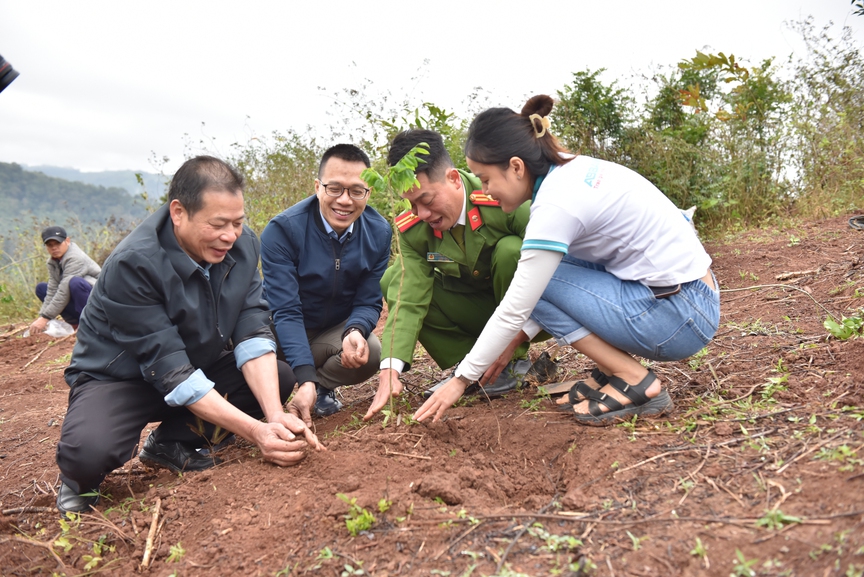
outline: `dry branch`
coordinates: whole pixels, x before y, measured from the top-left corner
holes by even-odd
[[[775,277],[777,281],[783,281],[798,277],[805,276],[818,273],[820,269],[809,269],[811,270],[797,271],[792,271],[779,274]]]
[[[420,459],[427,460],[431,460],[431,457],[427,456],[412,454],[391,451],[385,447],[385,455],[391,455],[402,456]]]
[[[58,564],[65,571],[67,567],[53,549],[53,542],[43,542],[33,539],[13,535],[2,539],[0,539],[0,543],[12,541],[33,545],[46,549],[52,556]]]
[[[157,497],[155,505],[153,509],[151,524],[147,539],[145,548],[140,567],[142,569],[148,568],[151,561],[151,557],[156,536],[161,505],[161,498]]]
[[[7,509],[0,511],[0,514],[7,515],[17,514],[24,513],[48,513],[55,512],[57,508],[51,507],[42,507],[32,506],[30,507],[22,507]]]

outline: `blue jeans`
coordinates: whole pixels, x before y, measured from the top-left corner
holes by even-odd
[[[620,280],[602,266],[565,255],[561,263],[546,288],[531,317],[562,344],[571,344],[592,334],[623,351],[656,361],[673,361],[689,357],[706,346],[714,335],[719,325],[719,293],[700,280],[684,283],[679,293],[662,299],[656,298],[650,289],[638,282]]]
[[[79,325],[80,315],[89,298],[92,288],[90,284],[82,278],[75,276],[70,279],[69,288],[70,300],[61,312],[61,316],[63,320],[72,325]],[[36,285],[35,294],[43,303],[47,295],[47,283],[41,282]]]

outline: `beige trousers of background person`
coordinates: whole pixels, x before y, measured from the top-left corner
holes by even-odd
[[[369,357],[367,363],[359,368],[351,369],[344,367],[341,362],[342,344],[342,335],[345,329],[345,322],[320,332],[307,330],[307,337],[321,386],[330,390],[343,386],[361,383],[372,377],[378,371],[381,355],[381,342],[374,333],[370,334],[367,340],[369,348]]]

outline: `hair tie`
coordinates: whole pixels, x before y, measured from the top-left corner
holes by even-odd
[[[538,114],[530,114],[529,119],[535,132],[535,137],[539,139],[544,136],[551,125],[550,121],[547,116],[542,117]],[[538,120],[542,129],[538,131],[537,124],[535,123],[535,119]]]

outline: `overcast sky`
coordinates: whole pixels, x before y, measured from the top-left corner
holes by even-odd
[[[228,154],[230,143],[289,129],[319,128],[333,123],[334,100],[344,88],[359,88],[367,78],[372,82],[371,97],[389,92],[397,99],[408,97],[459,111],[475,87],[482,87],[491,104],[520,108],[526,95],[559,90],[570,81],[572,72],[607,68],[603,80],[625,79],[659,65],[672,65],[706,46],[755,64],[770,56],[783,60],[800,49],[800,38],[783,23],[813,16],[817,29],[830,22],[852,28],[856,44],[864,47],[864,16],[853,16],[849,0],[729,0],[714,3],[665,0],[549,0],[538,2],[490,0],[386,1],[288,1],[200,2],[172,1],[124,2],[0,0],[0,53],[21,75],[0,96],[0,162],[61,165],[87,170],[128,169],[152,171],[151,154],[170,157],[166,170],[173,171],[183,159],[185,133],[195,142],[204,137],[213,152]],[[327,134],[320,134],[322,144],[331,144]]]

